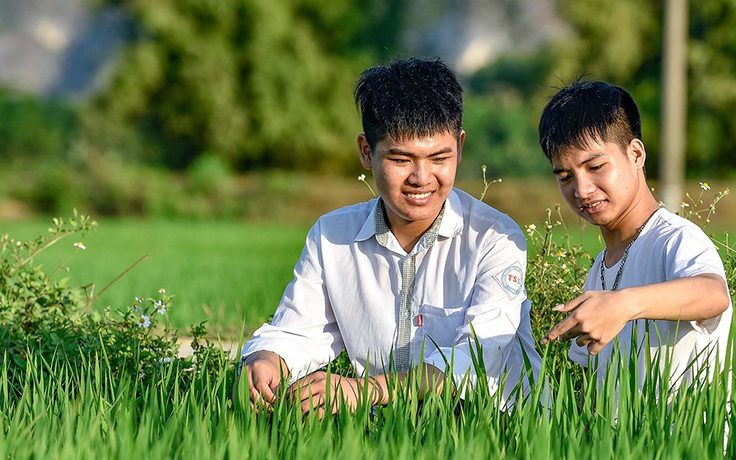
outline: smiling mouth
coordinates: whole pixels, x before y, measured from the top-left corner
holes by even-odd
[[[579,209],[582,213],[583,212],[587,210],[591,210],[596,208],[603,202],[601,201],[597,201],[581,206],[580,205]]]
[[[424,199],[430,196],[432,192],[427,192],[425,193],[418,194],[416,193],[406,193],[406,194],[409,198],[421,200],[422,199]]]

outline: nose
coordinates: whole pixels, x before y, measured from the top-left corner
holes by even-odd
[[[408,179],[410,184],[417,185],[423,185],[429,183],[430,172],[429,168],[425,161],[418,161],[414,162],[412,171]]]
[[[584,174],[582,174],[574,179],[574,194],[576,198],[584,198],[591,194],[594,191],[595,187],[592,181]]]

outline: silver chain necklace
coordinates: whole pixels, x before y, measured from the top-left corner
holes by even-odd
[[[614,291],[618,288],[622,274],[629,251],[631,247],[641,233],[648,222],[654,214],[649,216],[642,226],[639,227],[633,240],[625,248],[620,261],[620,265],[615,277],[613,286],[611,287],[611,291]],[[600,277],[603,290],[607,290],[604,273],[605,259],[608,248],[604,248],[603,255],[600,266]]]

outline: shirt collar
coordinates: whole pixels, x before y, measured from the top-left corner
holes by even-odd
[[[427,233],[433,232],[434,236],[430,236],[432,245],[438,236],[450,238],[461,234],[463,229],[463,211],[461,201],[455,190],[453,190],[448,197],[439,217]],[[380,244],[386,246],[390,232],[384,216],[384,206],[383,201],[380,197],[375,200],[373,208],[355,238],[356,241],[363,241],[375,236]],[[426,240],[427,234],[423,238],[426,247],[431,247],[430,240]]]

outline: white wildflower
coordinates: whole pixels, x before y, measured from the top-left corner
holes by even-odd
[[[149,316],[145,315],[141,315],[141,317],[139,319],[139,326],[143,327],[144,328],[149,328],[151,323],[150,318]]]

